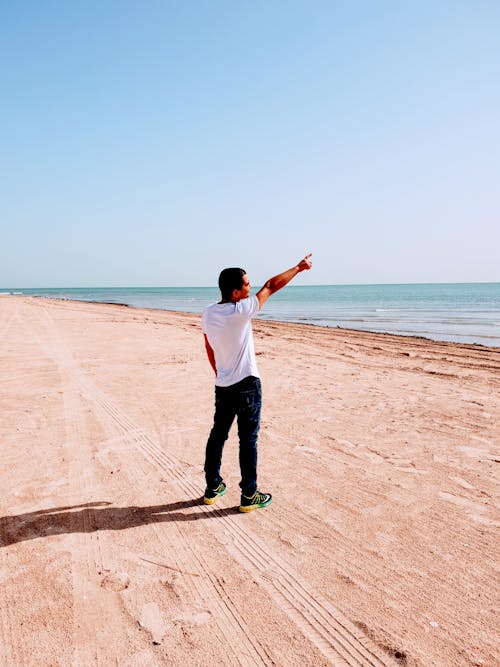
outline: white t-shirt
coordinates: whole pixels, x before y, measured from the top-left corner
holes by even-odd
[[[210,304],[203,312],[202,319],[202,328],[214,352],[217,371],[215,385],[223,387],[230,386],[250,376],[260,377],[258,372],[255,355],[251,319],[259,312],[259,303],[256,296],[251,296],[237,302],[219,303]]]

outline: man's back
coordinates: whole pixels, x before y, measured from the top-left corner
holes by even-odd
[[[259,303],[255,295],[236,302],[215,303],[209,306],[204,310],[202,318],[202,328],[214,352],[217,371],[216,386],[226,387],[234,384],[249,376],[259,377],[255,356],[251,323],[251,319],[256,315],[259,309]]]

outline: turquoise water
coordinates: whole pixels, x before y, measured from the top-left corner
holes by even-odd
[[[354,285],[314,286],[289,286],[273,296],[266,304],[258,318],[307,323],[325,326],[422,336],[435,340],[444,340],[500,347],[500,283],[456,283],[448,284]],[[200,313],[207,304],[220,299],[217,288],[201,287],[103,288],[0,289],[0,293],[19,293],[46,297],[126,304],[130,306]]]

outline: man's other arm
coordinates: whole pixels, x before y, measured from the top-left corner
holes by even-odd
[[[214,352],[209,342],[206,334],[204,334],[205,345],[207,356],[211,366],[213,369],[215,374],[217,374],[217,370],[216,365]]]
[[[310,253],[295,266],[269,279],[256,295],[259,302],[259,308],[262,308],[264,304],[271,295],[278,291],[290,282],[298,273],[311,268],[312,264],[311,258],[312,254]]]

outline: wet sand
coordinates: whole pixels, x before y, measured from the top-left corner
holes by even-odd
[[[255,341],[265,397],[259,448],[259,487],[274,494],[271,507],[246,515],[236,512],[240,500],[236,428],[226,444],[223,471],[229,492],[213,507],[202,506],[204,447],[213,415],[213,374],[206,359],[198,315],[12,296],[0,297],[0,488],[0,665],[113,665],[143,667],[166,665],[496,665],[500,663],[498,627],[498,473],[500,433],[500,349],[274,322],[254,322]]]

